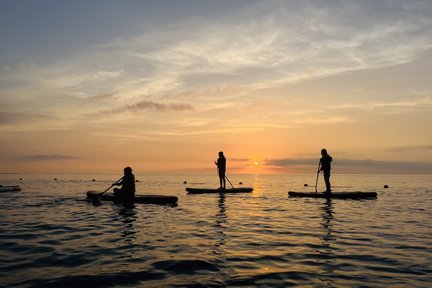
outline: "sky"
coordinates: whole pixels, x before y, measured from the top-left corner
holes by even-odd
[[[432,1],[387,0],[339,1],[168,0],[147,1],[83,0],[0,0],[0,151],[1,173],[121,173],[124,166],[131,166],[135,173],[215,173],[214,161],[223,150],[227,159],[227,173],[315,173],[322,148],[326,148],[333,159],[332,173],[432,174],[432,39]]]

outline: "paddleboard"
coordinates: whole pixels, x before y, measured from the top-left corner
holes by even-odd
[[[153,195],[149,194],[147,195],[135,195],[134,202],[133,200],[134,203],[151,204],[176,204],[178,200],[178,196],[158,195]],[[87,194],[87,198],[90,199],[96,199],[100,198],[100,200],[109,201],[114,201],[114,197],[113,192],[107,192],[102,195],[99,195],[103,192],[97,191],[88,191]]]
[[[189,187],[185,190],[190,194],[194,194],[213,193],[249,193],[253,191],[253,188],[248,187],[244,187],[232,189],[233,188],[225,189],[203,188],[191,188]]]
[[[333,192],[330,194],[318,192],[319,193],[309,192],[301,192],[289,191],[288,194],[291,197],[303,197],[316,198],[320,198],[351,199],[373,198],[377,198],[377,193],[375,192]]]
[[[18,185],[14,185],[16,186],[0,186],[0,192],[6,192],[17,191],[21,191],[21,187]]]

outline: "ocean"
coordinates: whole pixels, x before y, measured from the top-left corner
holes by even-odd
[[[103,191],[123,175],[55,175],[1,174],[0,185],[20,184],[23,191],[0,193],[0,287],[292,287],[432,287],[432,177],[417,175],[332,175],[333,191],[376,191],[378,195],[377,199],[358,200],[289,198],[287,191],[314,191],[315,175],[227,175],[235,187],[254,187],[253,193],[187,195],[185,187],[218,187],[217,175],[137,175],[137,194],[161,194],[179,196],[178,206],[136,204],[130,207],[109,202],[94,203],[85,199],[87,190]],[[318,181],[320,190],[324,190],[322,178]]]

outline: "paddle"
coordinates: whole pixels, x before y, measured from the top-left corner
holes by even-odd
[[[124,176],[119,179],[117,181],[104,191],[99,194],[98,193],[98,198],[99,198],[111,188],[117,184],[118,184],[118,182],[122,180],[124,177]]]
[[[233,190],[235,190],[234,186],[232,184],[228,178],[229,177],[225,176],[226,180],[228,181],[231,186]]]
[[[321,162],[319,162],[318,167],[317,175],[316,180],[315,189],[315,193],[317,193],[317,187],[319,175],[320,170],[320,166]]]

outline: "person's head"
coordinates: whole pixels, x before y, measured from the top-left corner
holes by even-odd
[[[328,155],[327,150],[326,149],[322,149],[321,151],[321,155],[323,156]]]
[[[217,154],[221,157],[224,156],[223,151],[221,151]]]
[[[132,172],[132,168],[131,167],[127,167],[125,168],[124,169],[124,174],[131,174]]]

